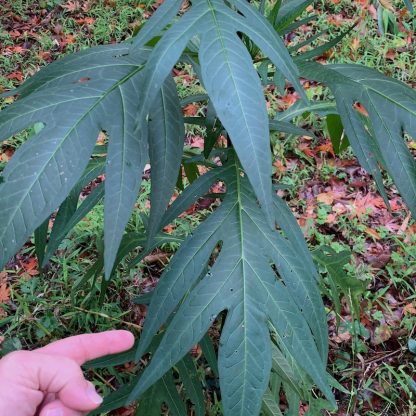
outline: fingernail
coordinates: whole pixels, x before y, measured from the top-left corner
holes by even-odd
[[[101,396],[97,393],[93,384],[91,383],[89,383],[87,390],[87,394],[91,401],[96,404],[101,404],[103,400]]]
[[[51,409],[46,412],[46,416],[64,416],[63,410],[61,409]]]

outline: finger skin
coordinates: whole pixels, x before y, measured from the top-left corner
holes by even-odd
[[[86,413],[79,412],[74,410],[67,407],[59,400],[56,400],[43,407],[39,414],[39,416],[46,416],[48,415],[48,411],[52,410],[56,410],[60,409],[62,412],[62,416],[82,416]]]
[[[44,412],[43,408],[51,405],[48,401],[52,398],[71,412],[68,416],[78,415],[93,410],[99,406],[101,399],[96,393],[91,383],[85,380],[80,365],[89,360],[130,349],[134,342],[134,336],[128,331],[109,331],[101,333],[81,335],[61,340],[34,351],[17,351],[9,354],[0,361],[0,415],[9,415],[12,408],[14,416],[34,416],[38,410],[42,416]]]
[[[7,409],[19,409],[19,413],[15,410],[14,415],[34,416],[37,407],[43,402],[45,393],[56,393],[65,406],[78,411],[91,411],[99,406],[98,397],[92,395],[91,383],[86,380],[78,364],[70,358],[25,351],[19,351],[10,354],[0,361],[0,378],[4,387],[0,390],[0,415],[7,414]]]
[[[123,330],[115,330],[92,334],[85,334],[71,337],[54,342],[42,348],[36,350],[37,352],[64,356],[72,359],[81,365],[88,361],[99,357],[124,351],[130,349],[134,343],[134,337],[131,332]]]

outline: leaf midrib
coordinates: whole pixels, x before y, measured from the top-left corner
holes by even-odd
[[[236,179],[236,188],[237,197],[236,204],[238,212],[240,235],[240,246],[241,254],[240,259],[242,266],[242,285],[243,307],[243,318],[244,326],[243,330],[244,334],[243,340],[244,344],[244,352],[246,352],[248,348],[247,344],[250,337],[247,336],[248,324],[246,308],[247,304],[246,297],[247,290],[246,283],[246,262],[244,246],[243,214],[243,206],[241,198],[241,180],[239,167],[237,162],[235,163]],[[243,374],[246,374],[248,370],[247,367],[248,360],[247,359],[247,355],[245,355],[243,360],[244,366]],[[243,394],[241,400],[242,404],[246,402],[246,388],[243,388]],[[244,408],[240,407],[242,412],[244,412]],[[245,381],[242,386],[246,386]]]
[[[212,4],[211,0],[206,0],[208,8],[211,13],[212,19],[214,23],[214,27],[221,45],[221,51],[224,57],[224,61],[228,68],[228,72],[232,81],[240,107],[244,109],[240,95],[240,91],[237,87],[233,74],[230,63],[229,57],[223,38],[221,27],[218,22],[215,9]],[[256,161],[255,165],[258,177],[260,181],[261,185],[261,189],[265,189],[264,176],[258,167],[262,165],[259,161],[253,145],[252,141],[253,140],[249,141],[251,150],[254,157]],[[243,117],[246,130],[249,133],[248,136],[251,137],[250,131],[249,124],[246,117],[246,114],[243,110],[241,113]]]

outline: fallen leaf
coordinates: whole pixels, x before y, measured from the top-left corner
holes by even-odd
[[[310,148],[308,143],[300,143],[298,147],[306,156],[313,158],[315,155],[314,151],[311,149]]]
[[[325,192],[317,195],[317,201],[331,206],[334,200],[334,194],[331,192]]]
[[[385,324],[381,325],[375,329],[372,339],[372,343],[373,345],[377,345],[382,343],[390,339],[392,334],[392,332],[389,326]]]
[[[60,6],[65,9],[69,12],[73,12],[79,10],[80,8],[80,3],[77,1],[69,1],[65,4]]]
[[[75,19],[78,24],[84,24],[91,25],[95,22],[95,18],[91,17],[86,17],[84,18]]]
[[[163,231],[168,234],[172,234],[172,233],[174,229],[175,228],[171,225],[169,224],[163,228]]]
[[[396,58],[397,54],[396,50],[392,48],[389,48],[385,55],[387,59],[394,60]]]
[[[183,112],[185,116],[195,116],[197,113],[199,109],[199,106],[193,103],[190,103],[184,107]]]
[[[273,164],[273,165],[276,169],[276,171],[280,173],[284,173],[286,171],[286,167],[284,165],[280,160],[276,160]]]
[[[356,38],[353,38],[350,47],[351,45],[351,49],[353,49],[355,51],[359,48],[360,44],[360,40],[357,36]]]
[[[20,262],[20,263],[22,267],[26,272],[36,269],[38,265],[37,259],[35,257],[31,257],[27,262]]]
[[[0,285],[0,303],[5,303],[9,301],[10,299],[10,288],[6,285],[8,284],[4,283]]]
[[[377,240],[380,240],[381,238],[381,237],[377,231],[371,228],[367,227],[366,226],[365,232],[372,237]]]
[[[21,72],[16,71],[11,73],[6,76],[8,79],[13,80],[21,81],[23,80],[23,76]]]
[[[318,151],[325,153],[330,153],[334,158],[335,156],[335,154],[333,148],[332,142],[329,140],[328,140],[324,143],[316,147],[315,150]]]
[[[416,315],[416,308],[414,303],[413,302],[404,306],[403,310],[403,314],[409,314]]]

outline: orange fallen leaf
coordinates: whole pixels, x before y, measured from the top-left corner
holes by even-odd
[[[386,58],[392,60],[394,60],[396,58],[397,54],[396,50],[392,48],[389,48],[386,54]]]
[[[65,4],[60,6],[65,9],[69,12],[73,12],[78,10],[79,8],[80,10],[80,4],[79,2],[75,0],[76,1],[69,1]]]
[[[18,31],[16,30],[12,30],[7,33],[13,38],[17,38],[21,36],[21,33]]]
[[[331,206],[334,200],[334,196],[332,192],[325,192],[317,195],[317,201]]]
[[[373,336],[372,343],[373,345],[377,345],[382,343],[390,339],[392,335],[392,331],[390,327],[386,324],[381,325],[375,329]]]
[[[13,72],[7,75],[6,78],[11,79],[9,80],[13,80],[22,81],[23,80],[23,76],[21,72],[16,72],[18,71],[14,72]]]
[[[353,38],[351,44],[351,49],[353,49],[355,51],[359,48],[360,44],[360,40],[357,36],[356,38]]]
[[[325,221],[326,224],[334,224],[336,222],[337,218],[337,214],[333,213],[330,214],[329,213]]]
[[[74,44],[76,41],[76,37],[74,35],[68,34],[70,35],[66,35],[65,40],[66,43],[69,44]]]
[[[27,262],[21,262],[21,265],[24,270],[27,271],[33,270],[37,268],[38,262],[37,264],[37,260],[35,257],[31,257]]]
[[[406,305],[405,305],[403,309],[403,314],[409,314],[416,315],[416,308],[414,303],[410,303]]]
[[[300,143],[298,147],[306,156],[311,157],[313,158],[315,155],[314,151],[311,148],[310,150],[309,144],[305,143]]]
[[[5,303],[9,301],[10,299],[10,287],[9,289],[6,283],[4,283],[0,285],[0,303]]]
[[[163,229],[164,232],[168,234],[172,234],[172,233],[174,229],[174,227],[173,226],[169,224],[170,225],[165,226]]]
[[[284,165],[280,160],[276,160],[273,164],[274,167],[276,168],[277,172],[282,173],[284,173],[286,171],[286,167]]]
[[[331,141],[327,140],[326,142],[316,147],[315,150],[318,151],[325,153],[330,153],[334,158],[335,156],[335,152],[334,154],[333,146]]]
[[[195,116],[197,113],[199,109],[199,106],[193,103],[191,103],[184,107],[183,111],[184,115],[189,116]]]
[[[365,232],[372,237],[377,240],[380,240],[381,238],[381,237],[377,231],[371,228],[367,227],[366,226]]]
[[[75,21],[79,24],[84,24],[91,25],[95,22],[95,18],[91,17],[87,17],[83,18],[80,18]]]

